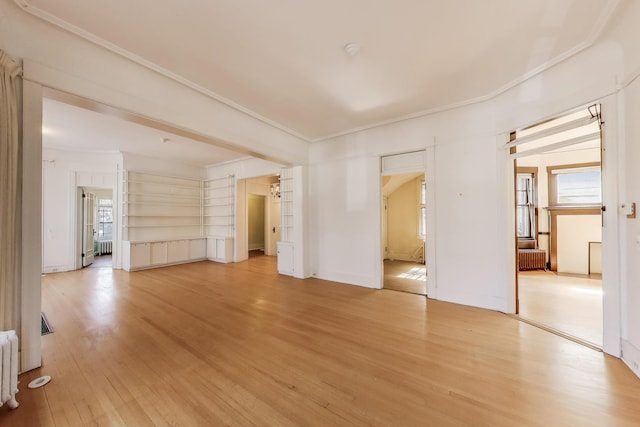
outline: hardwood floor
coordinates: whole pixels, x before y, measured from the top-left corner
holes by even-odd
[[[426,265],[408,261],[388,260],[384,260],[384,283],[383,287],[387,289],[406,292],[423,295],[426,295]]]
[[[602,283],[601,279],[582,276],[578,277],[557,274],[550,271],[519,272],[519,288],[520,316],[547,326],[601,347],[603,340],[603,308]]]
[[[112,268],[112,257],[111,253],[106,255],[96,256],[93,263],[89,265],[89,268]]]
[[[259,257],[237,264],[198,263],[130,273],[108,269],[85,269],[77,272],[50,274],[43,278],[43,308],[56,332],[43,337],[43,368],[21,375],[18,410],[0,409],[0,426],[64,426],[68,425],[185,426],[251,425],[316,426],[637,426],[640,422],[640,381],[621,361],[530,326],[501,313],[425,299],[419,295],[338,284],[314,279],[300,280],[275,274],[275,258]],[[41,375],[52,375],[52,382],[39,389],[27,389],[28,382]]]

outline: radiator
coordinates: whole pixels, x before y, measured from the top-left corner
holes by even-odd
[[[518,252],[518,270],[525,270],[546,269],[546,251],[539,249],[519,249]]]
[[[111,254],[112,252],[112,241],[110,240],[107,240],[103,241],[98,241],[98,247],[97,254],[100,255],[107,254]]]
[[[7,331],[5,332],[0,332],[0,406],[7,402],[8,407],[13,409],[18,407],[18,403],[14,397],[18,391],[17,385],[18,381],[18,339],[15,331]]]

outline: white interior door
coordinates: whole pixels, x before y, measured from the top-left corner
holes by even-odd
[[[88,192],[83,192],[83,224],[82,231],[83,229],[82,266],[85,267],[93,263],[94,259],[94,245],[95,223],[95,213],[96,197],[94,193]]]

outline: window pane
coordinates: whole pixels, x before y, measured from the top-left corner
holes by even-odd
[[[585,171],[587,172],[565,173],[560,173],[556,175],[556,189],[557,187],[556,199],[558,204],[600,204],[602,199],[601,194],[601,175],[600,171]]]
[[[518,237],[531,237],[531,228],[529,210],[529,206],[517,206],[517,231]]]
[[[532,237],[534,233],[533,226],[531,219],[535,208],[534,191],[534,181],[533,174],[529,173],[517,173],[516,188],[517,222],[517,229],[518,237]]]

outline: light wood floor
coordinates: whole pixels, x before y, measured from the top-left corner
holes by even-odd
[[[312,279],[302,280],[276,275],[273,257],[259,257],[236,265],[204,262],[131,273],[107,269],[85,269],[77,272],[50,274],[43,278],[43,307],[56,332],[43,337],[43,367],[20,376],[19,409],[12,411],[0,407],[0,426],[126,425],[131,426],[276,426],[638,426],[640,422],[640,381],[621,361],[495,312],[430,300],[407,293],[369,289]],[[27,390],[26,383],[45,373],[54,379],[41,389]]]
[[[518,277],[519,289],[520,315],[526,318],[589,342],[601,347],[603,340],[602,280],[598,278],[580,277],[561,275],[548,271],[533,271],[529,272],[520,272]]]
[[[110,254],[106,255],[96,256],[93,263],[88,266],[91,268],[112,268],[112,256],[113,255]]]
[[[426,265],[408,261],[388,260],[384,260],[383,266],[384,270],[384,283],[383,287],[387,289],[406,292],[423,295],[426,295]]]

